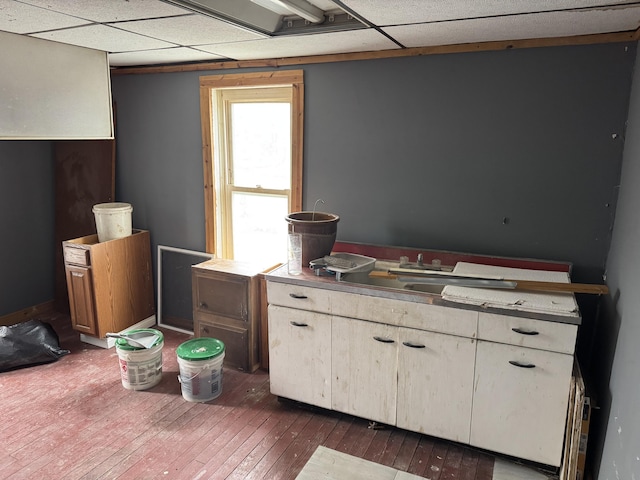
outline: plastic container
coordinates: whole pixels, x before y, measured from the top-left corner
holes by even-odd
[[[130,204],[116,202],[114,203],[104,203],[94,205],[92,210],[94,214],[99,242],[122,238],[131,235],[132,231],[132,223],[131,216],[133,208]]]
[[[131,330],[127,333],[146,332],[157,335],[158,339],[151,348],[145,348],[133,346],[128,343],[126,339],[119,338],[115,342],[116,350],[119,358],[119,362],[122,384],[124,388],[132,390],[143,390],[151,388],[159,383],[162,377],[162,351],[164,343],[164,338],[161,331],[153,329],[138,329]]]
[[[199,337],[187,341],[178,346],[176,351],[180,372],[178,379],[181,385],[182,396],[185,400],[193,402],[206,402],[217,398],[222,392],[223,365],[225,346],[223,342],[215,338]]]

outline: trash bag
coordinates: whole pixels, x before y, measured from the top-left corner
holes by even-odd
[[[31,320],[10,326],[0,326],[0,372],[36,365],[50,363],[71,352],[69,350],[61,349],[59,345],[59,338],[51,325],[38,320]]]

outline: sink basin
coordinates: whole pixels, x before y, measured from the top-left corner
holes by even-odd
[[[369,276],[368,272],[344,274],[341,279],[342,282],[376,287],[381,287],[407,291],[412,291],[440,295],[444,285],[432,285],[421,283],[402,282],[397,279],[392,278],[376,277]],[[374,270],[385,272],[390,268],[398,268],[398,263],[388,262],[381,262],[377,261]]]

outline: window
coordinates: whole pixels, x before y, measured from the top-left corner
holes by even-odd
[[[201,77],[200,81],[204,172],[206,239],[206,250],[221,258],[233,258],[242,260],[285,261],[287,224],[283,218],[288,212],[301,210],[302,154],[302,104],[303,94],[302,71],[286,71],[251,74],[227,75]]]

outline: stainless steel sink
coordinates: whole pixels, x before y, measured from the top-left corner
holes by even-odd
[[[440,295],[444,285],[432,285],[421,283],[402,282],[397,279],[372,276],[367,272],[358,273],[344,274],[340,281],[347,283],[363,285],[375,287],[381,287],[395,289],[405,291],[412,291]],[[398,263],[390,262],[383,262],[377,261],[374,270],[384,272],[388,271],[391,268],[398,268]]]

